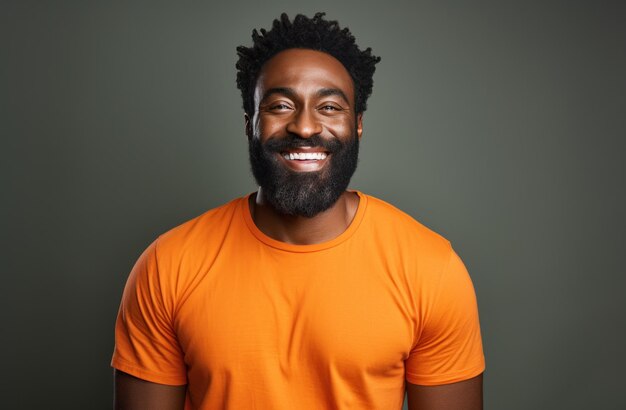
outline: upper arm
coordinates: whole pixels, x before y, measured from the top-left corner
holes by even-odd
[[[428,286],[420,295],[419,306],[421,329],[405,363],[406,377],[408,383],[424,386],[442,386],[470,379],[482,373],[485,367],[476,299],[472,283],[466,268],[456,253],[450,248],[449,257],[436,285]]]
[[[165,410],[181,410],[184,408],[186,393],[186,385],[174,386],[154,383],[140,379],[118,370],[114,370],[114,408],[117,410],[137,410],[142,409]]]
[[[153,243],[141,256],[133,268],[125,287],[115,326],[115,347],[111,364],[116,369],[147,381],[167,385],[183,385],[187,383],[186,366],[174,322],[171,286],[168,281],[168,275],[160,275],[158,262],[156,256],[156,243]]]
[[[423,386],[407,383],[408,410],[482,410],[483,407],[482,374],[480,375],[464,381],[449,384],[434,386]]]

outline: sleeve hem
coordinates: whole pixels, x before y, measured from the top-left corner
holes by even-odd
[[[116,369],[124,372],[141,379],[151,382],[161,384],[178,386],[187,384],[187,379],[186,375],[176,374],[165,374],[145,369],[133,363],[127,361],[121,358],[115,353],[114,354],[111,362],[111,366]]]
[[[419,375],[406,372],[405,378],[409,383],[419,385],[428,386],[432,386],[448,384],[464,381],[477,376],[484,372],[486,364],[482,363],[478,365],[458,372],[432,376],[426,375]]]

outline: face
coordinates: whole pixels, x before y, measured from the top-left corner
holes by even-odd
[[[299,49],[290,49],[281,52],[266,62],[258,78],[254,94],[255,110],[253,118],[246,117],[246,131],[248,135],[251,166],[254,177],[262,188],[263,197],[278,211],[285,214],[311,217],[330,208],[345,191],[356,168],[358,156],[358,145],[362,130],[361,115],[356,114],[354,108],[354,91],[352,79],[343,65],[332,56],[319,51]]]

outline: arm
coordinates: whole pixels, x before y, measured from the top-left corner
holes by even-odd
[[[118,370],[114,370],[114,410],[138,410],[142,409],[161,410],[181,410],[184,408],[186,393],[186,385],[178,386],[165,385],[150,382],[140,379]]]
[[[409,410],[482,410],[482,373],[485,367],[475,293],[469,275],[458,255],[451,250],[451,254],[446,268],[442,274],[437,291],[431,295],[427,294],[422,298],[424,317],[422,330],[413,349],[405,362]]]
[[[160,410],[182,410],[185,402],[187,378],[183,355],[172,322],[171,301],[164,299],[164,289],[168,289],[158,271],[158,262],[156,258],[156,241],[141,256],[132,270],[125,287],[115,327],[115,348],[111,364],[114,368],[114,409],[119,410],[153,409]]]
[[[482,374],[473,378],[459,382],[450,384],[434,386],[423,386],[412,384],[407,382],[408,410],[483,410],[483,405]]]

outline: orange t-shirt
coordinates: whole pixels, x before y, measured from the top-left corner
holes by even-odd
[[[312,245],[290,245],[265,236],[255,225],[250,215],[247,198],[240,198],[204,214],[160,236],[140,257],[128,278],[116,324],[116,344],[111,366],[152,383],[187,385],[187,408],[200,409],[347,409],[401,409],[406,381],[422,385],[448,384],[474,377],[485,369],[476,302],[472,283],[462,262],[446,240],[382,200],[358,193],[361,203],[349,228],[334,240]]]

